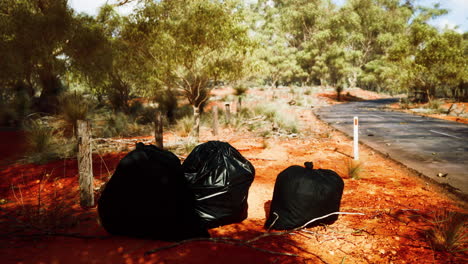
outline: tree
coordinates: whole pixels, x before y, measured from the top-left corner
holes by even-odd
[[[427,23],[428,19],[447,13],[436,4],[433,8],[419,7],[412,20],[408,25],[404,33],[398,35],[398,39],[391,47],[388,52],[387,61],[394,68],[398,68],[398,74],[395,75],[399,81],[398,86],[405,87],[407,91],[420,93],[424,97],[418,98],[423,101],[431,100],[437,96],[452,94],[453,98],[460,94],[466,94],[463,90],[463,84],[466,83],[467,68],[466,61],[466,42],[461,34],[448,30],[440,32],[435,28]]]
[[[8,0],[0,2],[0,57],[5,58],[0,61],[0,67],[2,71],[0,75],[0,85],[4,88],[8,88],[22,86],[26,88],[30,96],[40,93],[38,109],[45,112],[56,112],[58,94],[64,89],[63,77],[71,65],[81,63],[80,69],[86,69],[86,65],[91,65],[94,61],[92,56],[98,42],[105,39],[99,38],[100,32],[87,23],[91,18],[81,15],[77,17],[68,6],[66,0],[40,0],[36,1],[30,0]]]
[[[169,87],[177,87],[188,100],[194,109],[195,134],[198,138],[198,133],[200,118],[200,107],[209,99],[209,93],[212,88],[211,82],[215,83],[219,80],[235,80],[241,77],[245,57],[247,56],[251,44],[247,34],[247,28],[241,24],[242,20],[241,6],[235,1],[226,1],[192,0],[188,1],[176,0],[174,1],[146,2],[144,7],[133,17],[136,31],[132,34],[141,36],[142,51],[151,58],[146,65],[150,68],[156,83]]]

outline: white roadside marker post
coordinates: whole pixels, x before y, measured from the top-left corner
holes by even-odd
[[[354,149],[354,160],[359,160],[359,147],[358,143],[359,139],[358,132],[359,125],[359,121],[357,116],[355,116],[354,119]]]

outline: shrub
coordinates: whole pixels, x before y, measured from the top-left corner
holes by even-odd
[[[245,95],[247,93],[248,89],[248,87],[243,84],[241,84],[234,87],[234,95],[239,96],[239,97]]]
[[[426,233],[431,245],[433,249],[438,251],[455,252],[466,251],[468,243],[467,215],[457,212],[452,212],[445,210],[436,212],[433,222],[431,222],[432,226]]]
[[[121,112],[115,113],[108,113],[105,118],[104,123],[101,127],[100,132],[97,128],[95,135],[103,137],[121,137],[130,136],[147,135],[152,133],[153,128],[152,124],[144,125],[140,124],[131,117]]]
[[[430,100],[428,103],[427,108],[431,109],[432,110],[434,111],[432,112],[438,113],[442,112],[442,111],[441,107],[443,102],[439,100]]]
[[[282,108],[277,105],[273,104],[266,104],[264,105],[257,105],[253,111],[256,116],[260,115],[265,117],[267,121],[268,121],[274,124],[278,130],[281,130],[286,133],[299,133],[298,122],[295,116],[286,113]]]
[[[408,109],[411,108],[411,103],[410,99],[406,98],[400,98],[399,105],[400,103],[400,108],[404,109]]]
[[[63,131],[57,129],[55,124],[49,124],[41,120],[30,120],[24,123],[24,127],[26,131],[26,136],[27,150],[25,160],[27,162],[37,163],[41,164],[53,160],[61,158],[68,158],[74,156],[77,150],[77,145],[75,140],[65,139],[63,136]]]
[[[190,116],[186,116],[181,119],[178,120],[176,124],[176,134],[183,137],[189,136],[189,135],[192,130],[194,126],[194,122],[193,117]]]
[[[145,107],[143,105],[140,101],[136,100],[134,100],[131,104],[129,108],[129,114],[135,118],[136,118],[143,112]]]
[[[155,120],[156,113],[157,109],[153,107],[145,107],[143,108],[142,108],[138,115],[136,117],[137,123],[142,124],[152,124]]]
[[[0,125],[15,126],[21,124],[24,118],[31,112],[31,108],[32,104],[31,99],[26,92],[22,90],[0,89]]]
[[[76,93],[67,93],[63,95],[59,98],[59,102],[60,106],[59,107],[61,115],[63,119],[67,125],[67,129],[72,131],[73,135],[76,135],[77,131],[77,120],[86,120],[91,111],[91,107],[87,100],[86,100],[82,94],[74,92]]]
[[[24,123],[24,127],[26,131],[26,137],[27,149],[26,160],[30,162],[37,163],[43,163],[50,160],[55,158],[56,154],[53,150],[53,136],[54,130],[52,127],[45,125],[39,120],[30,120]]]

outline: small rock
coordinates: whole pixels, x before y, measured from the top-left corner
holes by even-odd
[[[448,173],[443,174],[445,173],[438,173],[437,176],[440,177],[447,177]]]
[[[380,249],[379,251],[381,254],[385,254],[386,251],[384,249]]]

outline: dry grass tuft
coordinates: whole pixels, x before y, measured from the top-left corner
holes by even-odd
[[[426,233],[432,248],[437,251],[456,252],[466,251],[468,248],[468,234],[467,223],[468,215],[457,212],[453,212],[446,210],[437,211],[433,221],[431,221],[432,226]]]

